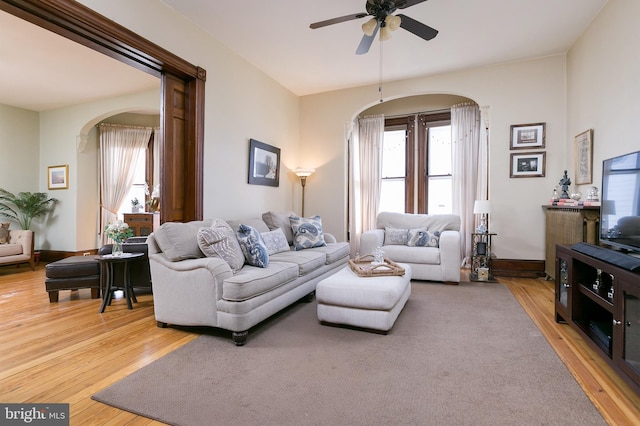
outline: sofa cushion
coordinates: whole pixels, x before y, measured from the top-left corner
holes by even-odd
[[[222,298],[229,301],[242,301],[268,292],[297,278],[298,276],[298,268],[295,264],[280,262],[273,262],[266,268],[261,268],[250,266],[246,266],[236,274],[228,278],[223,281],[223,286]]]
[[[245,219],[239,220],[232,219],[226,221],[236,233],[242,224],[249,226],[256,229],[260,233],[264,232],[268,232],[270,229],[262,219],[258,218],[249,218]]]
[[[311,218],[302,218],[294,215],[289,218],[294,236],[294,241],[293,245],[295,250],[299,250],[317,247],[321,247],[326,245],[324,238],[322,224],[320,216],[315,216]]]
[[[407,245],[408,239],[408,229],[398,228],[386,227],[384,237],[384,245]]]
[[[270,256],[274,254],[284,252],[288,252],[290,248],[285,235],[281,228],[277,228],[274,230],[260,233],[263,239],[267,248],[268,253]]]
[[[310,249],[310,251],[323,253],[326,257],[326,264],[332,264],[339,260],[349,256],[350,252],[350,248],[349,243],[345,242],[336,242],[338,243],[328,244],[324,246]]]
[[[385,257],[399,263],[424,264],[438,265],[441,263],[440,258],[440,254],[441,252],[439,248],[431,247],[414,247],[394,245],[384,247]]]
[[[0,245],[0,257],[10,256],[23,254],[23,246],[20,244],[14,244],[6,243]]]
[[[265,244],[260,233],[255,228],[241,223],[237,232],[237,237],[242,251],[246,260],[250,265],[265,268],[269,265],[269,255]]]
[[[411,214],[391,212],[380,212],[377,217],[377,228],[384,229],[387,227],[412,229],[413,228],[427,228],[430,232],[449,230],[459,231],[461,220],[459,215],[449,214]]]
[[[431,232],[424,228],[419,228],[415,229],[409,229],[408,234],[408,240],[407,245],[411,247],[439,247],[439,242],[440,232],[438,231]]]
[[[273,230],[278,228],[282,229],[285,236],[289,245],[293,245],[294,235],[291,225],[290,221],[290,217],[295,215],[294,211],[282,212],[276,212],[270,211],[262,214],[262,220],[266,223],[270,230]]]
[[[202,252],[208,257],[218,257],[222,259],[227,263],[234,273],[243,267],[245,260],[244,255],[237,238],[236,234],[228,224],[224,220],[216,219],[211,227],[204,227],[199,230],[197,236],[198,244]]]
[[[0,244],[4,244],[8,243],[9,237],[9,229],[10,223],[6,222],[7,223],[1,223],[0,226]]]
[[[175,222],[165,222],[157,229],[153,233],[158,246],[165,254],[168,259],[172,261],[177,261],[194,258],[202,258],[204,255],[199,247],[197,239],[197,234],[200,228],[211,226],[212,220],[205,220],[203,221],[195,221],[183,223]]]
[[[276,254],[270,257],[270,262],[284,262],[298,264],[299,275],[302,276],[323,266],[326,262],[326,257],[324,253],[312,250],[294,251],[289,251]]]

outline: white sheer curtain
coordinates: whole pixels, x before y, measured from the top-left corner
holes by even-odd
[[[376,216],[378,212],[381,188],[382,160],[382,149],[384,133],[384,115],[376,115],[354,120],[349,140],[350,146],[350,184],[350,238],[351,256],[355,257],[359,251],[359,240],[362,232],[374,228],[376,223]]]
[[[451,125],[453,152],[453,212],[461,216],[461,228],[463,263],[467,263],[471,250],[471,238],[470,234],[477,225],[473,212],[474,201],[487,199],[488,160],[487,145],[488,145],[486,128],[483,123],[478,105],[469,103],[452,106],[451,113]]]
[[[107,238],[102,231],[104,226],[117,220],[117,210],[124,200],[133,182],[135,162],[140,154],[141,156],[148,144],[153,128],[136,127],[106,124],[101,124],[99,128],[100,132],[100,156],[101,222],[100,232],[102,244],[107,244]]]

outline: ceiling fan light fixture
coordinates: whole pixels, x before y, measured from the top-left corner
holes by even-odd
[[[384,41],[389,39],[392,37],[391,30],[386,26],[384,27],[382,27],[380,31],[380,41]]]
[[[398,16],[392,15],[388,15],[385,19],[385,27],[392,31],[394,31],[400,27],[401,23],[401,18]]]
[[[372,36],[377,26],[377,22],[376,18],[372,18],[366,22],[362,25],[362,31],[363,31],[365,35],[370,36],[368,37]]]

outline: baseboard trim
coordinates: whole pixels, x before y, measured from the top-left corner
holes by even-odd
[[[529,260],[507,259],[491,259],[491,272],[493,276],[515,277],[532,278],[545,277],[545,260]]]

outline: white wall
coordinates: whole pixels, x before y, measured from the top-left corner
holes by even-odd
[[[39,164],[39,114],[32,111],[0,104],[0,187],[15,194],[19,192],[38,192]],[[12,224],[10,229],[18,229],[17,224]]]
[[[471,98],[482,107],[488,107],[490,116],[489,165],[489,197],[493,203],[495,213],[491,216],[490,229],[498,234],[494,241],[494,251],[498,257],[513,259],[544,259],[544,218],[541,205],[547,202],[566,165],[565,158],[565,56],[556,56],[401,81],[384,83],[384,93],[387,100],[422,94],[451,94]],[[306,166],[317,168],[317,173],[308,180],[305,211],[320,214],[329,231],[344,238],[346,234],[346,163],[345,126],[360,112],[378,102],[377,85],[367,86],[307,96],[301,99],[300,127],[301,131],[301,154]],[[511,124],[546,122],[546,176],[541,178],[509,178],[509,136]]]
[[[567,62],[568,97],[568,113],[566,143],[567,157],[570,164],[570,176],[575,176],[573,162],[573,137],[587,129],[594,129],[593,156],[593,185],[601,188],[602,163],[604,159],[634,151],[640,150],[640,136],[636,128],[640,114],[640,56],[638,52],[638,42],[640,42],[640,28],[637,23],[640,12],[640,3],[636,0],[609,0],[606,6],[589,28],[569,51]],[[585,195],[591,185],[583,185],[578,188]]]
[[[205,69],[207,73],[205,100],[204,183],[204,217],[237,218],[255,217],[268,210],[289,210],[294,208],[294,189],[299,186],[299,179],[289,170],[298,166],[299,122],[298,107],[299,98],[162,3],[152,0],[116,0],[107,2],[99,0],[81,0],[82,3],[188,61]],[[250,137],[281,149],[280,187],[248,185],[248,158]]]

